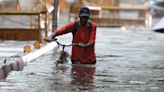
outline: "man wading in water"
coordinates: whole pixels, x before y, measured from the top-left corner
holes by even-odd
[[[60,28],[54,31],[50,36],[45,39],[47,41],[52,41],[57,36],[72,32],[73,38],[72,43],[77,44],[76,47],[74,44],[72,47],[72,53],[71,58],[72,64],[96,64],[95,46],[96,32],[96,24],[90,20],[89,21],[90,15],[90,11],[88,7],[81,7],[79,11],[79,17],[80,19],[74,22],[71,22]]]

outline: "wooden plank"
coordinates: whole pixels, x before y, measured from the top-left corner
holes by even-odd
[[[3,30],[1,27],[0,32],[0,39],[3,40],[21,40],[25,41],[30,40],[40,40],[41,38],[41,33],[39,29],[8,29],[4,28]]]
[[[38,11],[29,11],[25,10],[27,11],[23,10],[25,11],[12,10],[1,10],[0,13],[1,16],[2,14],[5,15],[40,15],[38,14],[42,13],[44,12]]]
[[[114,26],[112,25],[116,26],[114,25],[120,25],[120,26],[129,24],[134,25],[145,25],[145,20],[141,18],[142,19],[127,19],[113,18],[94,18],[96,17],[90,19],[95,22],[96,22],[98,26]]]
[[[141,7],[129,6],[125,7],[121,6],[117,7],[119,6],[102,6],[102,8],[101,6],[102,10],[111,10],[124,11],[148,11],[150,9],[148,7],[144,7],[140,6]]]

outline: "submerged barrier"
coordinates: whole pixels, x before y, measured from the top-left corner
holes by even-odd
[[[164,24],[163,26],[164,22],[164,17],[162,18],[161,19],[152,29],[153,31],[161,33],[164,33]]]
[[[40,43],[44,46],[42,46],[39,48],[34,49],[30,52],[26,53],[25,51],[24,55],[23,55],[18,59],[14,61],[7,63],[5,60],[4,64],[0,67],[0,80],[5,79],[10,72],[13,71],[22,71],[24,67],[24,66],[28,65],[26,64],[34,60],[47,52],[52,50],[56,48],[57,47],[57,43],[56,42],[52,42],[50,43],[44,44]]]

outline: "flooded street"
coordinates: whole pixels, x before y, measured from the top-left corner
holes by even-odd
[[[6,79],[0,81],[0,91],[3,92],[64,92],[82,92],[86,91],[87,92],[125,92],[164,92],[164,56],[163,58],[164,52],[164,44],[163,42],[164,38],[164,34],[159,34],[141,27],[135,28],[132,27],[126,30],[124,30],[117,28],[105,28],[99,27],[101,28],[97,28],[96,49],[97,62],[96,65],[74,65],[68,64],[57,67],[54,63],[57,58],[57,50],[49,52],[38,58],[32,62],[27,64],[22,71],[12,71]],[[0,43],[0,47],[11,47],[20,48],[13,53],[21,53],[20,49],[26,44],[32,44],[32,42],[14,42],[12,41],[6,42],[5,41]],[[58,38],[61,43],[71,44],[71,34],[69,34]],[[71,48],[65,48],[70,53]],[[2,54],[1,58],[5,58]]]

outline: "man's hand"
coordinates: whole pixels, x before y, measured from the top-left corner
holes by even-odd
[[[48,37],[43,39],[48,42],[52,42],[53,41],[52,38]]]
[[[84,48],[90,47],[90,44],[89,43],[85,44],[80,42],[76,45],[79,47]]]
[[[80,42],[76,45],[79,47],[84,48],[85,46],[85,44]]]
[[[55,40],[56,34],[57,33],[52,33],[50,36],[45,38],[44,40],[48,42],[51,42]]]

